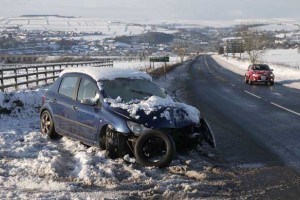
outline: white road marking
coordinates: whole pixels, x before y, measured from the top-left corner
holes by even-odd
[[[284,107],[272,102],[271,103],[271,104],[285,110],[296,115],[300,116],[300,113],[297,112]]]
[[[254,94],[248,91],[245,90],[243,91],[257,98],[261,99],[261,97]]]
[[[278,93],[272,93],[279,96],[282,96],[282,94]]]

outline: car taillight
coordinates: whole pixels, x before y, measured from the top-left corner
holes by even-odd
[[[42,99],[42,105],[44,105],[46,100],[46,98],[43,94]]]

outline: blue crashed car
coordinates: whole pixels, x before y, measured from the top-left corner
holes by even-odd
[[[213,134],[206,121],[200,117],[200,112],[195,108],[186,104],[174,101],[165,91],[152,82],[151,76],[145,73],[136,70],[94,67],[80,67],[78,68],[70,68],[63,71],[60,76],[49,89],[42,98],[43,104],[40,111],[40,118],[41,132],[53,139],[59,138],[65,136],[78,140],[90,146],[96,146],[106,150],[107,156],[111,158],[121,157],[127,155],[135,156],[137,162],[145,166],[153,166],[164,167],[169,165],[172,161],[177,149],[184,149],[196,146],[203,141],[207,142],[213,147],[215,147],[215,142]]]

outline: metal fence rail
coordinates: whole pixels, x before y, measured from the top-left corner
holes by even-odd
[[[17,91],[22,85],[25,90],[31,87],[36,87],[49,84],[54,82],[58,78],[61,71],[67,68],[72,67],[86,66],[105,67],[113,67],[113,61],[109,60],[103,60],[99,61],[77,62],[56,63],[33,65],[8,66],[0,66],[0,91],[4,92],[5,89],[12,88]]]

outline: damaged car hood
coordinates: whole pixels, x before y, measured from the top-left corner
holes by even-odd
[[[143,125],[150,128],[181,128],[193,124],[199,124],[200,113],[198,109],[183,103],[176,102],[170,97],[163,98],[155,96],[152,96],[146,100],[135,102],[123,103],[118,99],[104,99],[109,104],[108,108],[112,111],[123,116]]]

